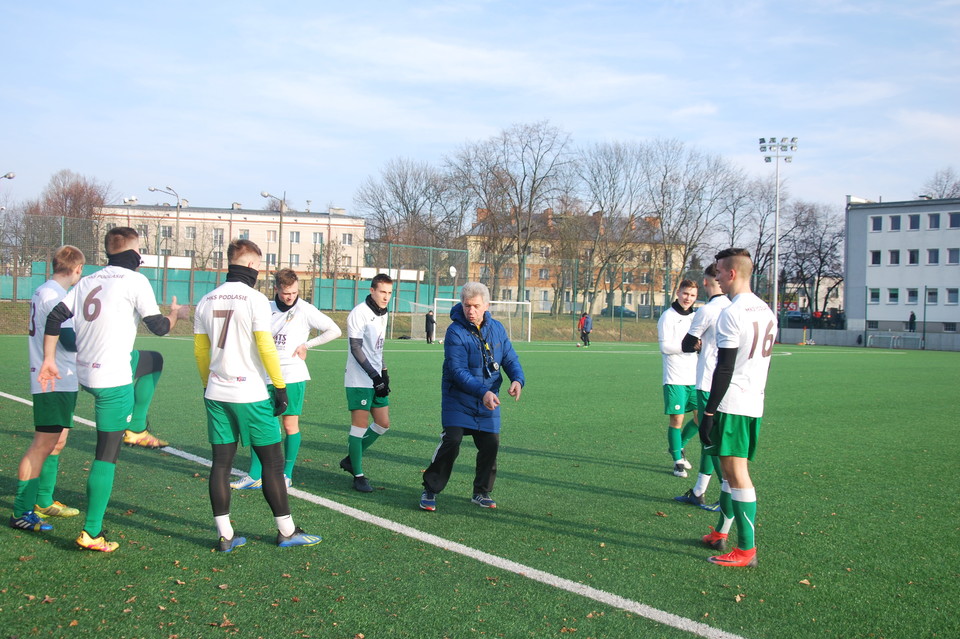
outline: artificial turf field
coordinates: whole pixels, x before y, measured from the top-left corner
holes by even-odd
[[[960,482],[955,471],[960,458],[955,411],[960,354],[781,345],[774,350],[759,452],[750,469],[758,491],[758,568],[734,569],[712,565],[698,539],[719,516],[672,500],[693,485],[699,452],[694,441],[687,447],[694,469],[689,479],[674,478],[666,449],[660,357],[655,344],[595,343],[588,351],[566,343],[516,344],[529,381],[518,404],[505,395],[495,511],[470,504],[473,446],[466,440],[458,466],[434,513],[419,511],[420,478],[439,437],[439,377],[443,347],[399,340],[387,342],[385,357],[391,371],[391,431],[368,450],[364,466],[376,491],[366,495],[354,492],[337,462],[345,454],[348,418],[342,387],[345,339],[311,351],[301,452],[290,503],[297,524],[325,539],[317,547],[278,549],[271,515],[259,491],[234,491],[233,520],[248,544],[231,554],[211,552],[216,538],[207,496],[205,420],[190,339],[140,337],[137,347],[162,351],[166,367],[151,412],[152,427],[176,452],[123,448],[105,527],[121,547],[115,554],[83,552],[73,546],[84,516],[56,521],[50,534],[5,529],[0,546],[0,616],[3,636],[200,637],[665,637],[960,637]],[[0,398],[0,502],[9,514],[16,491],[16,466],[32,435],[31,408],[5,396]],[[57,499],[84,510],[86,476],[96,443],[93,428],[77,423],[62,457]],[[25,337],[0,338],[0,392],[29,400]],[[92,399],[81,392],[77,415],[92,420]],[[234,466],[247,469],[247,450],[242,450]],[[719,489],[715,481],[707,493],[713,502]]]

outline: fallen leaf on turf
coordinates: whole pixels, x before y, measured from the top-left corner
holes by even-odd
[[[33,595],[25,595],[28,600],[28,601],[32,601],[37,598]]]
[[[125,603],[130,603],[134,602],[137,598],[136,594],[124,602]]]
[[[800,584],[808,585],[808,586],[810,585],[810,581],[808,579],[804,579],[799,581]]]
[[[22,562],[30,561],[34,559],[34,556],[21,556],[17,559]]]
[[[746,596],[742,594],[737,594],[735,597],[735,601],[738,603],[744,599],[745,599]]]
[[[226,584],[220,584],[218,587],[219,589],[224,590],[228,589],[229,586]]]
[[[661,511],[656,511],[656,516],[663,517],[667,517],[667,514]]]
[[[51,603],[55,601],[55,598],[51,597],[52,596],[46,595],[41,602],[42,603]]]
[[[71,623],[70,621],[69,626],[73,627],[78,625],[78,621],[76,620],[71,620]]]

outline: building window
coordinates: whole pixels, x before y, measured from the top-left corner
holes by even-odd
[[[530,280],[531,276],[531,269],[529,268],[524,268],[523,273],[524,281]]]
[[[879,304],[880,300],[880,288],[870,288],[869,291],[869,304]]]
[[[899,231],[901,228],[901,215],[890,215],[890,231]]]
[[[490,269],[488,265],[483,265],[480,269],[480,276],[481,280],[488,279],[490,278]]]
[[[628,284],[632,284],[633,282],[634,273],[631,271],[622,271],[621,274],[622,282]]]
[[[540,248],[540,256],[543,258],[549,258],[550,254],[550,251],[551,247],[549,246],[544,246]]]
[[[543,290],[542,292],[541,290],[541,301],[544,302],[548,302],[549,300],[549,293],[547,290]]]
[[[640,259],[641,263],[650,263],[652,259],[652,253],[649,251],[645,251],[640,254]]]
[[[867,329],[870,330],[877,330],[878,328],[878,321],[874,320],[868,320],[867,323]]]
[[[912,214],[908,216],[908,230],[920,230],[920,214]]]
[[[216,247],[222,247],[224,243],[224,230],[220,228],[213,228],[213,245]]]
[[[939,264],[939,249],[934,248],[932,249],[927,249],[928,257],[928,264],[933,265]]]
[[[947,248],[947,263],[953,265],[960,264],[960,248]]]
[[[160,254],[163,256],[170,256],[172,253],[171,249],[168,249],[164,248],[163,250],[162,248]]]
[[[244,239],[248,240],[249,239],[250,231],[249,229],[240,229],[239,232],[239,236],[238,234],[239,239]]]
[[[649,271],[641,272],[640,279],[640,284],[651,284],[651,274]]]
[[[186,226],[185,229],[185,239],[190,240],[196,240],[197,235],[197,231],[196,227],[192,226]]]
[[[341,240],[341,244],[345,246],[353,246],[353,233],[343,233]]]
[[[938,302],[938,288],[930,288],[926,290],[927,304],[932,305],[936,305]]]
[[[549,273],[548,269],[542,268],[543,269],[539,269],[539,279],[542,280],[547,280],[549,277]]]
[[[899,289],[893,288],[888,289],[888,304],[899,304]]]
[[[514,276],[514,267],[504,267],[502,270],[502,275],[503,279],[512,279]]]
[[[882,216],[872,216],[871,219],[871,230],[875,232],[882,231]]]
[[[288,257],[290,257],[290,266],[292,267],[301,265],[300,264],[300,255],[298,254],[292,254]]]
[[[649,301],[650,295],[649,293],[640,293],[639,296],[639,304],[645,306],[649,305]]]
[[[956,322],[944,322],[943,325],[943,331],[947,333],[957,333],[957,326]]]
[[[900,250],[889,250],[889,265],[900,265]]]
[[[958,305],[958,292],[960,289],[956,288],[946,288],[946,305]]]
[[[117,227],[118,225],[114,223],[107,223],[106,226],[106,228],[108,231],[112,229]]]
[[[212,259],[214,264],[218,265],[222,264],[224,253],[221,251],[216,251],[212,253]]]
[[[870,259],[871,257],[870,265],[881,265],[881,251],[876,250],[870,252]]]
[[[136,229],[140,238],[146,241],[149,239],[148,227],[144,224],[138,224]]]
[[[277,260],[277,256],[276,253],[267,253],[266,255],[267,266],[275,265]]]
[[[300,231],[290,231],[289,236],[289,240],[291,244],[300,242]]]
[[[960,228],[960,212],[952,212],[948,214],[949,216],[949,228],[953,229]]]
[[[312,243],[316,245],[322,245],[324,241],[324,236],[323,232],[313,232],[313,238]]]
[[[932,213],[928,215],[928,229],[935,230],[940,228],[940,213]]]
[[[919,265],[919,249],[908,249],[908,265]]]
[[[196,256],[196,251],[192,249],[188,249],[184,251],[184,256],[192,258]]]
[[[906,303],[914,305],[918,304],[918,289],[914,288],[906,288],[907,295],[907,299]]]
[[[506,301],[512,301],[512,290],[504,288],[505,289],[501,289],[501,300]]]
[[[173,227],[165,225],[161,227],[161,238],[167,239],[173,237]]]
[[[268,230],[267,233],[267,242],[276,242],[277,240],[277,231],[275,230]]]
[[[625,300],[624,305],[628,307],[632,306],[633,293],[627,293],[625,297]]]

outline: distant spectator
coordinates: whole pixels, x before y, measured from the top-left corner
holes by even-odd
[[[915,313],[911,311],[908,320],[908,332],[916,332],[916,317]]]
[[[590,334],[592,331],[592,317],[587,313],[583,311],[578,323],[578,329],[580,332],[580,337],[584,347],[590,347]]]
[[[426,315],[425,320],[425,328],[426,340],[428,344],[432,344],[434,339],[436,321],[432,310],[429,310]]]

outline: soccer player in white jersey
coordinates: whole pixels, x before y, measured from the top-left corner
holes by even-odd
[[[315,307],[299,298],[298,275],[291,269],[281,269],[275,273],[275,298],[270,302],[271,314],[271,330],[279,357],[282,375],[286,384],[289,405],[282,415],[281,420],[285,432],[284,447],[285,464],[284,475],[288,488],[292,483],[293,472],[301,442],[299,417],[302,413],[306,382],[311,379],[305,360],[309,349],[326,343],[341,336],[341,331],[334,321]],[[233,489],[258,489],[262,487],[262,468],[258,456],[252,455],[249,476],[231,484]],[[311,330],[317,330],[319,335],[309,340]]]
[[[78,509],[69,507],[53,499],[59,465],[59,455],[65,445],[72,423],[78,391],[76,372],[76,346],[72,320],[65,321],[55,356],[62,378],[57,390],[43,391],[36,376],[43,362],[44,329],[47,315],[66,295],[68,290],[79,281],[85,261],[84,255],[78,248],[67,245],[58,249],[52,260],[53,275],[32,294],[28,334],[30,375],[35,429],[33,440],[19,463],[17,491],[9,524],[13,528],[37,532],[51,530],[53,526],[42,521],[41,517],[71,517],[80,514]]]
[[[678,286],[676,299],[658,320],[658,339],[663,362],[663,382],[664,412],[668,417],[667,439],[669,452],[673,462],[673,474],[678,477],[687,477],[686,470],[692,467],[686,459],[683,448],[685,444],[698,431],[694,418],[684,427],[683,423],[684,415],[696,410],[696,379],[697,357],[695,353],[683,353],[681,346],[693,319],[693,305],[697,297],[697,284],[685,278]]]
[[[700,422],[700,437],[706,453],[719,456],[723,475],[719,530],[713,530],[702,538],[705,544],[719,550],[725,549],[728,532],[732,524],[737,523],[738,545],[729,553],[710,557],[709,561],[719,565],[738,567],[757,565],[755,538],[756,506],[756,493],[749,474],[749,461],[753,459],[758,442],[763,411],[765,386],[777,329],[777,319],[767,304],[751,292],[750,282],[753,266],[749,251],[732,247],[717,254],[717,280],[721,288],[731,299],[731,304],[720,314],[717,324],[718,358],[712,381],[711,393]]]
[[[89,473],[87,487],[88,504],[84,528],[76,541],[81,548],[105,552],[115,551],[120,544],[107,540],[103,532],[103,520],[112,492],[118,456],[124,433],[131,420],[135,402],[131,356],[140,319],[155,335],[166,335],[189,310],[172,300],[170,315],[163,316],[158,307],[152,287],[146,277],[137,271],[141,263],[137,230],[127,227],[116,227],[106,232],[105,243],[108,263],[106,267],[81,279],[49,314],[45,325],[44,358],[38,377],[42,389],[53,388],[61,376],[56,360],[57,344],[63,321],[74,318],[77,347],[77,376],[80,386],[94,397],[97,442],[95,458]]]
[[[252,446],[253,454],[259,457],[263,468],[262,482],[263,494],[273,513],[278,530],[277,545],[281,547],[316,545],[322,540],[319,536],[309,535],[294,525],[283,475],[283,457],[279,424],[276,419],[288,406],[287,392],[271,330],[269,302],[265,296],[254,289],[262,256],[260,248],[250,240],[239,239],[231,241],[228,251],[228,274],[225,283],[203,297],[197,307],[194,319],[194,352],[204,389],[208,436],[212,449],[212,465],[209,478],[209,493],[216,527],[219,534],[219,552],[229,552],[246,543],[246,539],[235,534],[230,518],[231,492],[229,478],[238,443]],[[272,399],[264,380],[268,375],[273,385]]]
[[[361,492],[372,492],[372,488],[363,471],[362,462],[363,452],[389,429],[389,375],[383,360],[383,349],[386,331],[388,306],[393,290],[393,281],[387,274],[381,273],[372,278],[370,293],[365,300],[351,311],[347,320],[347,332],[349,344],[345,373],[345,386],[348,408],[351,413],[351,425],[348,441],[348,455],[340,461],[340,467],[354,477],[353,488]]]
[[[716,324],[720,314],[730,303],[730,299],[723,293],[716,279],[716,264],[711,264],[704,270],[703,289],[709,301],[695,313],[691,326],[682,343],[682,351],[698,354],[697,369],[697,413],[702,414],[709,396],[717,357]],[[715,511],[719,510],[719,501],[709,505],[704,497],[714,471],[722,480],[722,474],[717,457],[702,452],[697,480],[694,486],[682,495],[674,498],[676,501],[697,505],[706,510]]]

